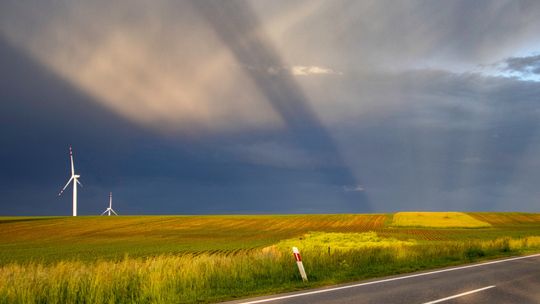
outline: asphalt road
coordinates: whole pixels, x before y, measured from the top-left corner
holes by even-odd
[[[379,279],[304,291],[236,301],[226,303],[265,303],[272,304],[285,303],[289,304],[304,303],[314,304],[319,303],[381,303],[385,304],[398,303],[491,303],[516,303],[520,304],[533,303],[540,303],[540,254],[520,257],[436,270],[383,278]]]

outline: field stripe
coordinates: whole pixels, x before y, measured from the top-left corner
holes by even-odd
[[[422,303],[425,304],[433,304],[443,302],[452,299],[475,293],[488,289],[496,287],[495,285],[490,285],[492,286],[489,286],[466,292],[451,296],[428,302]]]
[[[241,304],[251,304],[262,303],[285,299],[298,297],[341,290],[377,284],[412,278],[454,271],[478,267],[495,264],[513,261],[518,260],[531,258],[540,256],[540,254],[533,254],[533,255],[517,257],[493,261],[470,265],[462,266],[422,273],[397,277],[375,281],[337,287],[317,290],[289,295],[282,296],[271,298],[257,300],[245,302],[241,302]]]

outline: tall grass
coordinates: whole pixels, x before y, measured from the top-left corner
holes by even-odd
[[[10,264],[0,268],[0,303],[187,303],[211,301],[237,294],[244,294],[249,290],[263,290],[271,286],[277,286],[285,282],[295,282],[293,268],[284,266],[287,262],[284,256],[280,257],[261,253],[252,253],[230,256],[202,254],[197,256],[191,255],[175,256],[167,255],[148,258],[124,258],[121,262],[101,261],[89,263],[79,262],[61,262],[48,266],[36,263],[24,264]]]
[[[302,252],[309,283],[302,283],[289,251],[276,246],[258,250],[245,251],[234,255],[208,254],[163,255],[145,258],[124,257],[120,262],[103,260],[93,262],[65,261],[49,264],[31,262],[27,264],[11,263],[0,267],[0,303],[187,303],[210,302],[277,291],[282,291],[345,281],[461,263],[485,258],[502,256],[540,249],[540,237],[529,237],[518,239],[502,238],[490,241],[455,241],[424,243],[405,245],[399,243],[395,246],[373,246],[328,250],[316,247],[306,248]]]

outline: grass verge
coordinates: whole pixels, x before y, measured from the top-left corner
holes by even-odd
[[[353,236],[316,234],[305,238],[302,254],[309,279],[309,283],[302,283],[286,241],[279,245],[234,255],[204,254],[164,255],[145,258],[124,257],[121,261],[108,261],[104,260],[92,262],[62,261],[48,265],[33,262],[24,265],[15,263],[0,266],[0,303],[195,303],[212,302],[273,292],[280,292],[413,271],[477,261],[482,259],[516,255],[540,250],[540,237],[528,237],[520,239],[501,238],[490,241],[461,242],[451,241],[435,244],[420,243],[408,244],[395,240],[382,240],[374,233]],[[339,246],[329,251],[319,245],[325,238],[346,244],[352,239],[361,240],[366,246]],[[373,243],[385,244],[380,246]]]

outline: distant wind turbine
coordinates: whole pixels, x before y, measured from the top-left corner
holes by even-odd
[[[108,216],[111,216],[111,212],[118,216],[118,215],[112,208],[112,192],[110,192],[109,197],[109,207],[100,215],[105,215],[103,214],[108,213]]]
[[[57,196],[61,196],[70,183],[71,182],[73,182],[73,216],[77,216],[77,184],[82,185],[79,181],[80,175],[76,174],[75,173],[73,156],[72,147],[70,146],[69,148],[71,164],[71,177],[63,188]]]

